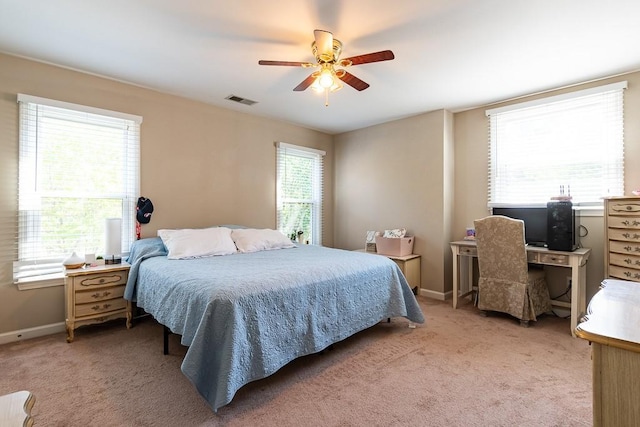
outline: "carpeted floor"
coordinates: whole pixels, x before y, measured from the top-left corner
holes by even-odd
[[[151,318],[143,319],[128,331],[122,321],[77,329],[74,343],[66,344],[64,333],[0,346],[0,394],[26,389],[36,394],[36,402],[32,412],[37,426],[423,426],[590,426],[592,422],[590,349],[588,343],[569,334],[569,320],[546,315],[529,328],[522,328],[516,320],[498,314],[483,318],[470,303],[454,311],[449,301],[443,302],[418,297],[428,323],[411,330],[405,318],[379,324],[335,345],[331,351],[297,359],[269,378],[249,384],[239,391],[232,402],[214,414],[179,370],[184,350],[176,336],[171,336],[169,356],[162,355],[162,328]]]

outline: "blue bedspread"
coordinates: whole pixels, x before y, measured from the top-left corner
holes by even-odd
[[[295,248],[186,260],[168,260],[160,239],[145,239],[136,243],[128,260],[132,265],[125,296],[180,336],[182,344],[189,347],[180,368],[215,411],[230,402],[238,389],[249,382],[267,377],[294,359],[317,352],[389,317],[403,316],[416,323],[424,323],[424,316],[407,282],[394,262],[382,256],[306,245]]]

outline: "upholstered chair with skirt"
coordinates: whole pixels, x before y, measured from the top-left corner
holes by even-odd
[[[529,322],[537,320],[537,316],[551,310],[551,302],[545,276],[544,270],[528,268],[527,257],[524,234],[524,221],[496,215],[474,221],[477,245],[479,270],[478,295],[478,308],[485,312],[493,311],[507,313],[520,320],[522,326],[528,326]]]

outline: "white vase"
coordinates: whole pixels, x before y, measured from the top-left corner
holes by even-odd
[[[62,264],[68,269],[72,269],[79,268],[83,266],[85,262],[83,258],[77,255],[75,251],[70,256],[65,259],[64,259]]]

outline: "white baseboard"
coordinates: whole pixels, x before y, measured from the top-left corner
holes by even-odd
[[[444,293],[426,289],[420,289],[419,295],[426,296],[426,297],[431,298],[438,300],[444,301],[452,297],[452,291],[449,291]]]
[[[14,342],[62,332],[66,330],[64,322],[51,324],[9,332],[0,334],[0,345],[12,342]]]

